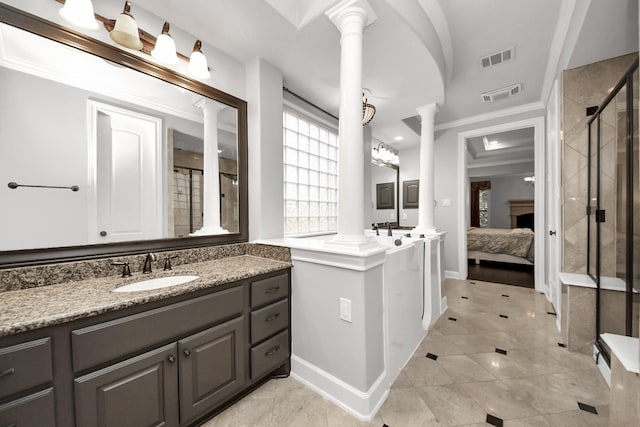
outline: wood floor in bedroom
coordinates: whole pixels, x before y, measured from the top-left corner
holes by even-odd
[[[534,288],[534,266],[503,263],[488,261],[480,261],[480,264],[475,264],[475,260],[469,260],[468,271],[468,280],[476,280],[510,285],[530,288]]]

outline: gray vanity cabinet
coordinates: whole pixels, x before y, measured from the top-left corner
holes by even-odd
[[[180,421],[183,423],[202,414],[231,397],[246,384],[244,351],[245,341],[244,332],[245,328],[244,317],[240,317],[183,339],[178,342],[180,402]]]
[[[76,379],[74,385],[76,404],[76,427],[92,427],[99,426],[106,427],[147,426],[166,427],[178,425],[177,346],[175,342]]]

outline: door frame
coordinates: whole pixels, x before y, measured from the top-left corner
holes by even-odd
[[[458,183],[458,197],[457,220],[459,233],[458,238],[458,270],[462,279],[466,279],[468,275],[467,252],[467,241],[466,228],[469,223],[469,196],[470,188],[467,167],[466,140],[470,138],[525,128],[534,127],[534,171],[537,182],[534,193],[535,238],[534,242],[535,246],[534,252],[535,260],[534,264],[535,290],[544,293],[548,296],[548,285],[545,279],[545,233],[546,229],[545,216],[545,116],[538,116],[533,118],[510,122],[492,126],[484,127],[458,133],[458,168],[460,172],[460,179]]]
[[[87,136],[88,146],[87,155],[89,191],[88,204],[88,229],[89,243],[103,243],[95,237],[95,233],[98,228],[97,160],[97,127],[98,123],[97,118],[99,112],[124,115],[151,122],[155,125],[156,139],[155,143],[156,183],[155,190],[157,203],[160,209],[155,209],[156,217],[152,220],[158,225],[158,229],[162,234],[166,233],[168,216],[165,197],[167,185],[164,178],[166,166],[163,160],[167,155],[162,131],[164,122],[161,118],[141,113],[128,109],[93,100],[87,99]]]

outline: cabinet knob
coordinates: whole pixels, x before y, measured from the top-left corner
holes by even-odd
[[[176,359],[173,355],[170,355],[167,360],[168,360],[169,363],[175,363]]]
[[[189,349],[185,349],[184,348],[183,353],[185,357],[189,357],[191,354],[190,350]]]

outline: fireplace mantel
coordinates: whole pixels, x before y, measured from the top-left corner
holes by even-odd
[[[530,214],[534,214],[534,199],[510,199],[509,202],[510,204],[511,228],[516,228],[517,224],[517,217],[521,215]]]

